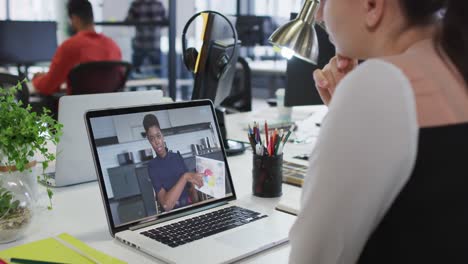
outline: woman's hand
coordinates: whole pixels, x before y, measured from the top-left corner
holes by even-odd
[[[203,186],[203,177],[204,175],[200,173],[199,173],[188,172],[184,174],[185,179],[189,182],[190,182],[195,185],[199,188]]]
[[[336,87],[343,77],[351,71],[357,66],[358,61],[354,59],[347,58],[340,55],[337,55],[330,60],[330,61],[322,70],[318,69],[313,72],[313,76],[315,81],[316,87],[323,101],[327,106],[330,102]]]

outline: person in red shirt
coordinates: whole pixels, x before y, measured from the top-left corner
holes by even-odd
[[[94,20],[92,7],[89,1],[85,0],[69,0],[67,5],[68,13],[71,23],[72,28],[78,33],[62,43],[58,48],[53,58],[48,73],[39,73],[34,76],[32,81],[33,85],[38,92],[45,95],[50,95],[59,91],[62,83],[66,82],[68,74],[73,67],[81,63],[93,61],[98,61],[121,60],[121,50],[112,39],[96,32],[94,26]],[[73,89],[67,81],[67,84],[67,94],[71,94]]]

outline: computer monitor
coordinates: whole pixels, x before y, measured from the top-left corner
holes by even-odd
[[[315,25],[319,47],[318,65],[314,65],[298,58],[294,57],[288,60],[286,73],[287,77],[285,99],[285,105],[288,106],[315,105],[323,103],[315,87],[315,82],[313,78],[313,72],[314,70],[323,68],[335,54],[335,47],[330,41],[327,33],[324,29],[317,25]],[[291,14],[291,19],[294,19],[297,15],[297,13]]]
[[[206,52],[202,46],[202,53],[200,59],[200,63],[198,71],[195,76],[195,84],[191,99],[208,99],[212,100],[215,106],[220,106],[224,99],[228,97],[231,91],[238,57],[238,52],[236,51],[233,55],[234,45],[233,40],[212,40],[205,46]],[[226,55],[230,56],[230,54],[233,54],[229,64],[223,67],[229,67],[221,75],[222,68],[219,61],[222,56]]]
[[[0,64],[31,65],[40,62],[44,62],[51,61],[57,47],[57,26],[56,22],[48,21],[0,21]]]
[[[236,64],[238,59],[239,43],[235,43],[232,30],[226,20],[222,17],[214,13],[208,13],[203,36],[203,43],[200,51],[195,69],[195,74],[194,87],[192,95],[192,100],[199,99],[208,99],[212,100],[215,107],[218,121],[227,155],[234,155],[242,153],[245,149],[243,143],[227,140],[227,136],[224,119],[225,110],[220,105],[230,94],[232,89],[232,85],[236,69]],[[235,18],[228,18],[233,25],[235,24]]]
[[[236,29],[238,33],[238,37],[243,47],[250,47],[258,45],[269,45],[268,40],[269,35],[273,32],[273,19],[269,16],[239,15],[241,16],[237,16]]]
[[[195,74],[194,87],[192,95],[192,100],[199,99],[209,99],[213,101],[215,107],[219,106],[226,97],[230,94],[238,57],[238,48],[234,50],[235,44],[231,29],[227,21],[220,16],[209,12],[206,23],[203,38],[203,43],[199,55],[195,69]],[[223,56],[228,59],[223,61]]]

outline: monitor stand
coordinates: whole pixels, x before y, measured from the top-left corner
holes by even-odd
[[[225,112],[226,112],[225,108],[221,107],[217,106],[219,107],[216,107],[216,115],[218,120],[218,124],[220,129],[223,142],[225,149],[226,155],[229,156],[233,156],[241,154],[245,152],[245,146],[243,142],[232,140],[227,139],[227,135],[225,123]]]

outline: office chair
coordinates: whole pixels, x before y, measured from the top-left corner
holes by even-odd
[[[131,69],[131,64],[123,61],[96,61],[92,62],[82,63],[73,68],[68,75],[68,79],[71,86],[72,95],[85,94],[102,93],[117,92],[122,91]]]
[[[5,73],[0,73],[0,87],[7,89],[15,86],[19,83],[21,83],[21,89],[17,91],[16,95],[16,99],[17,101],[21,101],[23,103],[23,107],[26,107],[29,103],[29,91],[27,86],[25,82],[22,82],[22,81],[19,76],[9,74]]]
[[[252,111],[252,99],[251,74],[251,70],[247,62],[244,58],[239,56],[236,67],[236,72],[234,78],[230,95],[221,103],[221,106],[225,107],[228,114],[231,113]]]

